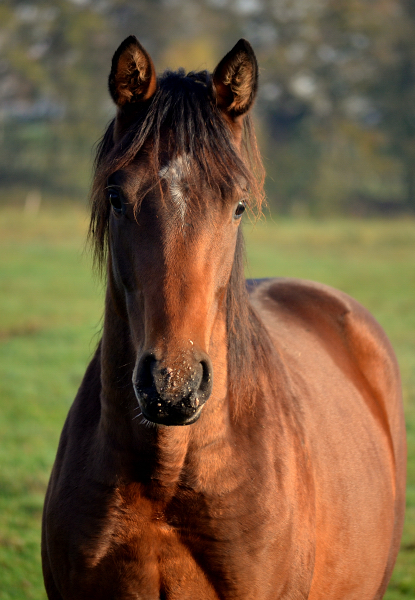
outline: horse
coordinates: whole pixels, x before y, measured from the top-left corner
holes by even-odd
[[[309,281],[284,278],[244,281],[243,210],[261,211],[264,178],[250,113],[258,88],[258,65],[252,46],[242,38],[212,72],[168,71],[157,77],[151,57],[133,35],[121,44],[113,57],[108,88],[117,112],[98,146],[92,190],[90,236],[97,268],[106,273],[107,288],[102,336],[64,425],[45,500],[42,541],[43,574],[49,600],[328,600],[373,600],[383,598],[395,561],[403,527],[406,449],[399,371],[395,357],[385,333],[364,307],[343,292]]]

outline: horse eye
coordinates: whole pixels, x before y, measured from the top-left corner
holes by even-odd
[[[108,196],[109,200],[114,212],[118,216],[122,216],[125,212],[125,205],[123,201],[122,194],[120,190],[116,188],[108,188]]]
[[[234,217],[237,218],[241,217],[246,208],[246,204],[244,201],[240,201],[242,202],[239,202],[235,210]]]

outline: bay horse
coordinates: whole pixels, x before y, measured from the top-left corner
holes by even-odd
[[[44,507],[42,551],[45,586],[50,600],[373,600],[383,598],[394,564],[403,527],[406,449],[399,374],[393,351],[383,331],[366,310],[346,294],[324,285],[296,279],[244,280],[244,252],[240,221],[245,207],[261,209],[263,173],[249,113],[257,93],[258,65],[250,44],[241,39],[212,72],[166,72],[157,78],[151,57],[133,35],[115,51],[108,86],[118,111],[99,145],[92,194],[91,235],[97,264],[106,269],[107,287],[102,338],[86,372],[63,429]]]

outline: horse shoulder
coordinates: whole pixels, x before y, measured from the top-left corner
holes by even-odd
[[[251,301],[266,327],[295,391],[301,411],[301,419],[313,443],[323,447],[326,443],[318,433],[324,428],[326,440],[330,439],[334,447],[341,448],[343,443],[338,436],[338,427],[342,427],[342,438],[357,436],[364,422],[367,434],[366,444],[371,444],[374,438],[379,439],[388,462],[398,463],[402,457],[402,428],[403,424],[400,381],[396,359],[388,339],[380,326],[365,308],[345,293],[325,285],[298,279],[281,278],[260,281],[257,285],[250,283]],[[362,449],[365,442],[360,439]]]
[[[266,327],[298,395],[302,422],[308,441],[316,488],[317,510],[317,525],[319,533],[312,598],[323,598],[314,590],[329,590],[336,580],[339,592],[349,586],[346,575],[351,564],[363,561],[387,583],[398,550],[403,521],[406,459],[406,449],[399,369],[393,350],[383,330],[369,312],[347,294],[324,285],[302,280],[284,278],[247,283],[252,303]],[[372,538],[378,554],[369,555],[366,547],[360,544],[356,531],[368,539]],[[367,596],[362,592],[361,597],[373,598],[373,587],[378,579],[354,582],[367,590]],[[338,558],[333,563],[324,546],[339,550]]]
[[[280,278],[260,281],[257,285],[249,281],[252,301],[267,327],[272,338],[277,344],[280,335],[287,340],[287,330],[292,338],[292,332],[302,340],[310,336],[323,346],[348,374],[353,370],[357,386],[369,389],[378,406],[380,418],[384,427],[390,430],[392,437],[403,439],[402,400],[399,370],[393,349],[384,331],[371,314],[358,302],[346,294],[327,285],[299,279]]]
[[[89,494],[89,502],[93,504],[95,498],[97,510],[100,503],[100,496],[104,496],[103,490],[88,489],[87,463],[93,452],[93,441],[98,427],[100,415],[100,392],[101,388],[100,371],[100,344],[86,371],[76,397],[70,409],[62,431],[56,456],[44,503],[42,535],[42,563],[46,586],[51,598],[60,598],[58,590],[59,584],[71,578],[71,569],[64,557],[69,547],[71,551],[84,544],[89,535],[93,537],[94,533],[91,528],[96,520],[100,518],[99,511],[94,514],[94,509],[88,504],[88,514],[85,514],[84,497]],[[76,551],[71,557],[75,558]],[[106,515],[101,514],[103,520]]]
[[[77,394],[67,416],[60,438],[56,457],[50,481],[49,487],[56,487],[59,483],[59,478],[72,463],[75,463],[81,459],[80,454],[84,448],[82,448],[82,440],[87,437],[85,433],[96,427],[99,423],[100,413],[101,370],[100,363],[101,347],[99,345],[86,371]]]

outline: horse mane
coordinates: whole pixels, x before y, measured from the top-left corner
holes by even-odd
[[[264,171],[250,115],[245,116],[243,123],[241,154],[237,152],[232,141],[232,132],[217,107],[211,74],[206,71],[185,73],[182,68],[176,72],[168,71],[158,78],[157,92],[138,112],[134,122],[118,142],[114,143],[114,131],[115,119],[110,123],[97,148],[95,163],[95,173],[91,194],[91,217],[88,237],[93,246],[94,265],[103,273],[108,249],[108,239],[110,208],[105,192],[108,178],[112,173],[129,165],[141,153],[146,153],[150,160],[151,170],[157,183],[157,175],[167,154],[169,159],[185,154],[189,156],[201,174],[218,192],[225,187],[240,185],[242,179],[245,183],[249,192],[248,209],[260,215],[264,199]],[[259,361],[268,370],[271,343],[264,327],[249,302],[244,277],[244,242],[241,229],[239,229],[234,261],[227,291],[228,367],[228,380],[234,415],[238,413],[242,400],[252,405],[252,387]],[[137,198],[138,206],[142,198]]]

